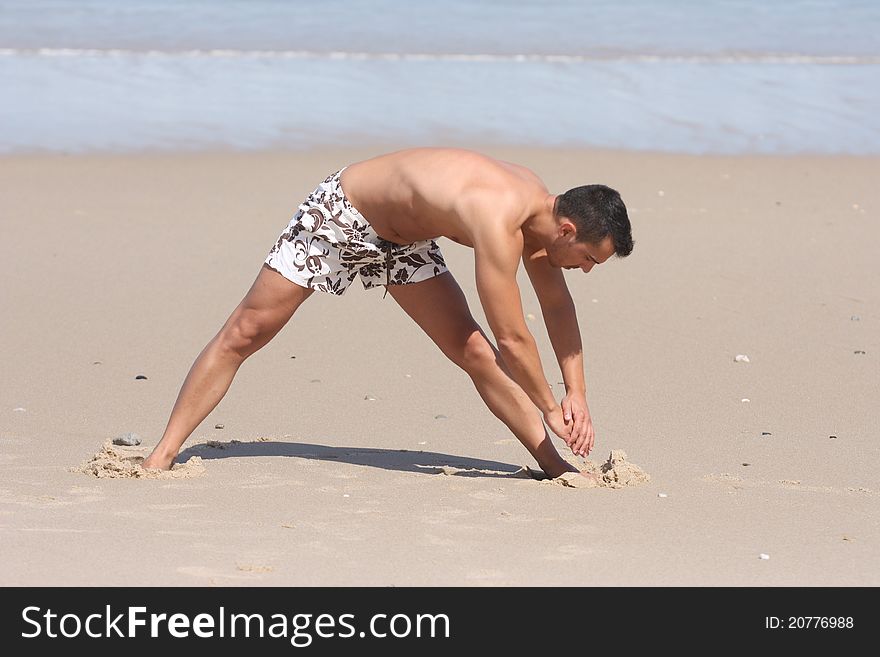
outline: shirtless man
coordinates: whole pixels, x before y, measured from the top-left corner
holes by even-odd
[[[579,269],[586,273],[612,256],[626,257],[634,247],[626,209],[618,193],[602,185],[579,186],[561,195],[550,194],[540,179],[526,168],[461,149],[421,148],[396,152],[353,164],[328,177],[303,203],[271,251],[249,292],[194,362],[182,386],[163,437],[143,464],[145,468],[169,469],[186,439],[218,404],[243,361],[270,341],[314,290],[341,295],[358,274],[366,288],[386,285],[386,291],[454,363],[466,371],[486,405],[524,445],[547,475],[554,477],[577,469],[556,452],[543,423],[578,455],[587,456],[594,445],[594,431],[587,403],[581,340],[575,309],[561,269]],[[524,319],[516,276],[520,259],[534,287],[565,384],[566,396],[558,403],[544,375],[536,345]],[[434,239],[443,236],[474,249],[477,290],[497,346],[497,351],[471,315],[463,293],[446,266]]]

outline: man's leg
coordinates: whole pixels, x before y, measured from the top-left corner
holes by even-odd
[[[470,376],[480,395],[494,415],[503,421],[534,457],[543,471],[552,477],[577,469],[559,455],[547,433],[540,415],[524,392],[511,378],[499,353],[489,341],[471,315],[464,295],[451,273],[447,272],[428,280],[412,284],[388,286],[388,291],[401,307],[427,334],[449,358]]]
[[[225,394],[242,362],[270,341],[287,322],[302,302],[312,294],[312,290],[296,285],[264,264],[250,290],[217,334],[202,351],[192,366],[181,388],[163,436],[143,465],[147,468],[169,469],[186,439],[216,406]]]

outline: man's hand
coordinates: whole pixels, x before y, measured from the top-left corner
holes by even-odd
[[[585,457],[589,454],[593,447],[594,441],[594,431],[590,414],[584,393],[572,391],[560,402],[564,421],[570,432],[570,437],[566,442],[574,454]]]

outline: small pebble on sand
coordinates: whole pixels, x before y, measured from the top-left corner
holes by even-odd
[[[762,560],[769,560],[770,558],[770,556],[768,554],[762,553],[758,557]]]
[[[147,380],[147,377],[144,375],[138,374],[140,375],[136,375],[135,379],[138,380]]]
[[[376,399],[376,398],[370,395],[365,395],[364,400],[373,401],[377,400]]]
[[[829,439],[837,439],[837,436],[835,435],[831,435],[830,434]]]
[[[860,321],[860,316],[856,315],[852,315],[854,316],[851,316],[851,321]]]
[[[750,361],[749,357],[747,355],[739,354],[734,358],[735,362],[742,362],[749,363]]]
[[[746,398],[742,398],[741,401],[743,403],[749,403],[750,401],[750,399]]]
[[[218,424],[220,423],[216,424],[215,425],[214,429],[224,429],[224,424]]]
[[[13,409],[13,412],[26,412],[26,409],[22,407],[17,407]]]
[[[855,349],[854,354],[865,354],[867,353],[863,350],[856,350]]]
[[[764,431],[761,435],[764,436],[768,436],[773,435],[771,434],[773,433]]]
[[[743,462],[741,465],[746,467],[751,465],[751,464],[747,462]]]
[[[658,497],[661,498],[666,498],[669,496],[665,493],[658,493]]]

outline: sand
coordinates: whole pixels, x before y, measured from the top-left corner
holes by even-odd
[[[385,148],[287,153],[168,155],[19,155],[0,158],[0,250],[3,374],[0,378],[0,585],[294,586],[307,585],[757,585],[880,585],[880,502],[877,386],[880,376],[879,159],[852,157],[709,157],[524,148],[486,149],[492,154],[530,166],[556,191],[589,181],[618,187],[631,210],[636,246],[632,256],[597,267],[588,275],[566,272],[583,331],[589,400],[597,441],[588,461],[574,458],[557,439],[560,452],[601,478],[601,486],[575,489],[578,479],[543,480],[526,451],[486,409],[472,387],[392,301],[354,287],[342,298],[314,294],[277,338],[243,366],[226,398],[193,434],[175,471],[159,476],[143,471],[138,462],[158,440],[189,365],[247,290],[267,251],[303,197],[330,172]],[[564,393],[534,293],[522,276],[523,303],[549,379],[559,397]],[[485,324],[474,286],[472,253],[444,239],[440,244],[480,323]],[[111,438],[131,431],[144,438],[137,448],[108,445]]]
[[[191,457],[182,463],[175,463],[170,470],[146,469],[141,466],[150,450],[128,447],[116,446],[107,441],[102,447],[92,458],[79,466],[71,468],[71,472],[77,472],[98,478],[126,478],[165,479],[188,478],[200,476],[205,472],[201,457],[197,456]]]
[[[588,460],[580,464],[572,459],[581,471],[595,478],[587,478],[574,473],[565,473],[555,478],[549,477],[539,469],[524,466],[513,472],[499,470],[457,467],[449,465],[415,465],[436,474],[467,477],[490,476],[533,479],[539,481],[574,488],[618,488],[637,485],[649,481],[650,477],[639,466],[628,462],[625,451],[613,449],[606,462],[600,465]],[[191,456],[184,462],[176,462],[170,470],[144,469],[143,463],[150,449],[114,445],[108,440],[92,458],[78,466],[70,468],[70,471],[98,478],[175,479],[202,476],[206,471],[201,456]],[[227,449],[243,442],[234,440],[229,443],[213,440],[209,440],[201,444],[190,440],[189,450],[210,449]],[[264,437],[254,442],[267,442]]]

